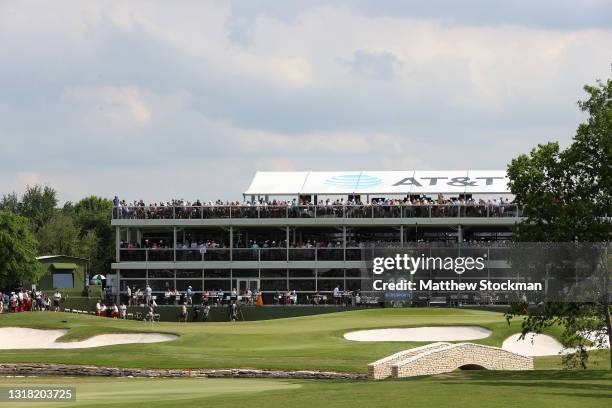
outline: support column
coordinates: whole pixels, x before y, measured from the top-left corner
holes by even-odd
[[[290,227],[288,226],[286,226],[286,261],[289,261],[289,247],[290,231]]]
[[[117,226],[115,228],[115,238],[116,242],[115,249],[115,260],[116,262],[120,262],[120,228],[121,227]]]
[[[404,226],[402,225],[400,225],[400,245],[403,249],[404,245]]]
[[[177,230],[176,226],[173,226],[173,259],[175,263],[177,261],[176,256],[177,238]]]
[[[458,227],[457,232],[458,230],[457,241],[460,245],[463,241],[463,232],[462,227],[459,223]]]
[[[346,262],[346,255],[347,241],[346,226],[343,226],[343,261]]]
[[[116,300],[116,304],[121,305],[121,285],[120,270],[119,268],[116,272],[117,280],[117,289]]]
[[[233,246],[234,248],[233,241],[233,235],[234,237],[233,230],[233,226],[230,226],[229,228],[230,238],[229,242],[230,250],[230,263],[233,259]]]

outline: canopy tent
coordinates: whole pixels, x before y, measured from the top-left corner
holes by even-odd
[[[477,170],[447,171],[373,171],[337,172],[257,172],[244,195],[261,196],[333,195],[360,194],[374,194],[389,195],[393,194],[412,195],[445,193],[452,194],[509,194],[508,181],[506,171],[494,170],[489,171]]]

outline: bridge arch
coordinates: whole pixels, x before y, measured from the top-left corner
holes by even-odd
[[[495,347],[471,343],[459,343],[455,344],[445,343],[434,343],[431,345],[404,351],[380,360],[369,365],[368,370],[370,378],[380,379],[390,376],[397,378],[424,375],[430,375],[451,372],[457,369],[470,370],[478,369],[497,370],[533,370],[533,359]]]

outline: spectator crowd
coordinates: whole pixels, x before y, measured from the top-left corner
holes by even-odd
[[[225,201],[220,200],[204,202],[197,200],[193,201],[179,200],[163,201],[146,204],[142,199],[129,202],[119,199],[116,195],[113,201],[115,218],[154,219],[168,219],[177,218],[181,219],[216,218],[264,218],[337,217],[357,218],[378,217],[451,217],[460,215],[476,217],[501,217],[518,215],[516,204],[507,198],[489,199],[466,197],[447,197],[440,194],[435,198],[425,196],[398,198],[374,198],[368,202],[364,202],[358,197],[345,200],[344,198],[319,200],[315,203],[294,198],[290,200],[268,200],[260,199],[256,201]]]

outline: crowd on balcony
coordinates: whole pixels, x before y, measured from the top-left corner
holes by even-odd
[[[342,240],[336,239],[324,240],[309,239],[287,245],[286,240],[254,240],[242,241],[238,240],[234,242],[234,249],[297,249],[343,249]],[[188,240],[177,244],[176,250],[190,250],[205,253],[209,250],[230,249],[229,244],[221,241],[211,240],[200,241],[196,240]],[[121,241],[120,248],[125,249],[173,249],[172,244],[169,240],[155,239],[145,239],[143,245],[133,241]],[[346,244],[346,248],[362,248],[366,247],[385,248],[389,247],[394,248],[401,246],[401,242],[397,240],[369,240],[361,241],[349,239]],[[507,246],[512,241],[505,239],[463,239],[462,246]],[[414,245],[423,247],[436,246],[445,246],[456,243],[453,237],[452,242],[439,239],[420,239],[415,242],[406,242],[405,246]]]
[[[269,218],[300,217],[342,217],[365,218],[370,216],[383,217],[387,216],[398,217],[397,210],[402,207],[410,209],[404,216],[422,217],[427,216],[457,216],[460,207],[465,207],[465,216],[504,216],[508,209],[515,209],[515,203],[506,198],[492,199],[477,199],[470,197],[446,197],[441,193],[435,198],[425,196],[400,198],[373,199],[367,203],[358,198],[345,200],[344,198],[319,200],[316,204],[304,200],[300,201],[295,198],[291,200],[268,200],[260,199],[256,201],[225,201],[220,200],[204,202],[199,200],[189,201],[183,199],[157,202],[146,204],[142,199],[128,202],[115,196],[113,203],[115,207],[114,217],[119,218],[152,219],[168,219],[177,218],[181,219],[216,218]],[[374,209],[378,210],[376,214],[372,213]],[[430,212],[433,207],[434,213]]]

